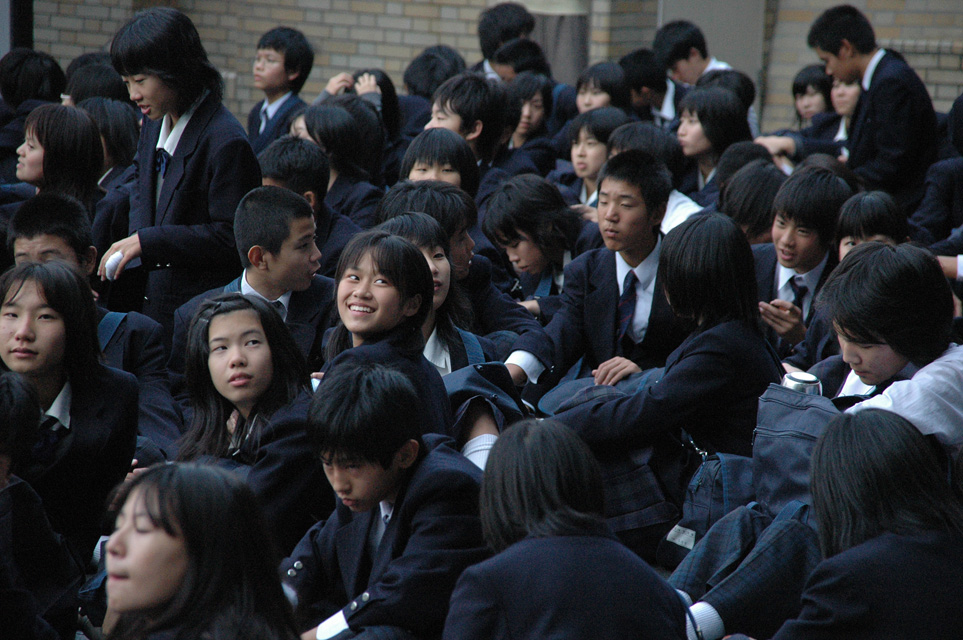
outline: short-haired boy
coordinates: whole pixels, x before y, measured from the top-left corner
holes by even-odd
[[[629,85],[632,106],[638,116],[644,121],[652,121],[656,126],[673,131],[678,128],[680,112],[679,107],[682,98],[688,90],[686,86],[666,76],[665,70],[651,50],[642,48],[628,53],[619,60],[619,64],[625,73],[626,80]]]
[[[424,128],[445,128],[457,133],[468,142],[477,159],[481,162],[480,169],[482,176],[489,167],[504,130],[504,109],[500,94],[487,78],[479,74],[465,72],[451,78],[439,87],[432,99],[432,118]]]
[[[402,629],[416,637],[440,637],[455,582],[464,569],[489,555],[482,538],[478,504],[481,471],[449,445],[450,439],[432,434],[423,435],[423,411],[415,390],[404,374],[379,364],[364,363],[357,367],[332,369],[325,377],[324,392],[316,395],[309,412],[309,431],[330,483],[338,498],[335,514],[309,530],[280,569],[297,596],[299,630],[303,637],[330,638],[349,629],[353,632],[384,627]]]
[[[263,34],[259,40],[253,69],[254,87],[265,93],[265,98],[253,107],[248,116],[248,136],[255,154],[259,153],[278,137],[288,132],[292,113],[295,108],[305,104],[298,95],[309,75],[313,65],[314,57],[313,49],[302,32],[288,27],[276,27]]]
[[[316,237],[321,253],[319,274],[333,278],[342,249],[349,240],[362,230],[352,219],[335,211],[325,203],[329,179],[329,164],[327,156],[318,145],[300,138],[286,135],[277,139],[258,155],[262,176],[262,185],[281,187],[302,195],[313,209],[317,226]]]
[[[836,262],[836,248],[833,241],[837,217],[843,204],[853,193],[845,182],[827,169],[811,167],[795,172],[780,188],[773,201],[774,219],[772,229],[773,243],[753,245],[760,310],[764,322],[769,326],[767,336],[781,357],[789,356],[792,346],[802,341],[813,312],[813,301]]]
[[[695,85],[701,75],[711,70],[732,68],[729,64],[720,61],[709,55],[704,34],[698,26],[686,20],[677,20],[665,24],[656,33],[653,43],[653,51],[657,59],[676,82]]]

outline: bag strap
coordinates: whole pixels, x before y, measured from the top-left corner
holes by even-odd
[[[127,317],[126,313],[112,311],[107,313],[98,325],[98,340],[101,351],[104,351],[121,323]]]
[[[809,505],[797,499],[789,502],[783,507],[773,520],[773,524],[780,521],[799,520],[805,523],[808,519],[808,513]]]
[[[533,299],[537,299],[549,296],[551,292],[551,287],[553,283],[553,277],[550,269],[546,269],[539,282],[533,295]]]
[[[461,337],[466,350],[469,365],[482,364],[486,362],[485,356],[479,340],[474,334],[463,330],[459,328],[456,328]]]

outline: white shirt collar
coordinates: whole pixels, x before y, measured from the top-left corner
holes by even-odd
[[[500,82],[502,80],[498,74],[493,68],[489,60],[485,59],[482,66],[487,79],[495,80]]]
[[[582,187],[580,191],[579,200],[581,203],[590,206],[597,206],[598,192],[598,187],[593,193],[589,194],[587,193],[587,189],[584,179],[582,182]]]
[[[285,94],[271,103],[264,102],[266,103],[262,106],[262,113],[266,113],[268,119],[273,118],[280,108],[293,94],[291,91]]]
[[[437,369],[440,375],[444,376],[451,372],[451,359],[449,351],[439,338],[436,325],[426,343],[423,352],[424,357]]]
[[[393,512],[394,503],[386,501],[380,501],[379,505],[382,521],[386,524],[389,522]]]
[[[836,396],[866,396],[872,394],[876,387],[864,384],[859,378],[852,369],[848,374],[844,382]]]
[[[822,273],[828,261],[829,254],[827,253],[819,264],[808,272],[804,274],[798,274],[795,270],[785,267],[780,264],[778,266],[778,288],[780,289],[787,285],[790,279],[796,276],[800,276],[808,288],[808,292],[815,292]]]
[[[170,114],[165,114],[162,120],[162,124],[160,134],[155,148],[159,149],[163,149],[173,156],[182,135],[191,117],[199,105],[209,94],[206,90],[199,99],[192,104],[189,108],[178,120],[176,124],[172,126],[172,120]]]
[[[633,269],[617,251],[615,254],[619,294],[622,295],[622,289],[626,276],[630,270],[634,271],[638,280],[638,284],[645,290],[653,287],[657,271],[661,244],[661,238],[657,238],[656,245],[647,257],[637,266]]]
[[[863,91],[869,91],[873,75],[880,61],[886,52],[884,49],[880,48],[872,57],[863,75],[862,82],[862,87]]]
[[[72,390],[70,382],[68,380],[45,413],[45,416],[54,418],[65,428],[69,430],[70,426],[70,412],[72,401]]]
[[[247,277],[248,269],[245,269],[241,279],[241,293],[245,295],[252,295],[271,303],[276,302],[266,297],[254,289],[249,283]],[[288,291],[276,300],[279,301],[284,305],[285,311],[285,319],[289,307],[292,291]]]
[[[701,190],[712,180],[716,173],[716,168],[713,168],[710,173],[707,177],[703,178],[701,171],[697,171],[697,182],[699,190]]]
[[[674,103],[675,84],[668,79],[666,81],[667,86],[664,100],[659,110],[654,107],[651,107],[652,114],[666,122],[672,122],[676,116],[676,111]]]

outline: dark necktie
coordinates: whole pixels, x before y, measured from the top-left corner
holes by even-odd
[[[267,128],[270,118],[267,112],[267,106],[265,105],[260,112],[260,121],[259,134],[264,132]]]
[[[48,465],[53,461],[59,444],[68,431],[61,425],[57,419],[51,416],[47,416],[41,423],[38,436],[38,440],[34,444],[31,451],[34,463],[42,465]]]
[[[276,300],[270,303],[272,307],[276,310],[283,319],[286,314],[286,310],[284,304],[280,300]]]
[[[789,283],[794,295],[793,304],[800,309],[804,319],[805,317],[804,306],[803,306],[805,298],[808,292],[808,287],[804,284],[799,284],[795,276],[789,281]]]
[[[162,178],[165,177],[166,171],[170,163],[171,155],[165,150],[161,148],[155,150],[155,170]]]
[[[626,336],[631,326],[637,301],[636,286],[637,278],[635,272],[631,270],[627,274],[624,281],[622,293],[619,299],[618,305],[619,319],[619,332],[618,337],[620,341]]]

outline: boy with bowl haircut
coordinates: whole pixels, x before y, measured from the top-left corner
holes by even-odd
[[[259,40],[253,70],[255,88],[264,92],[265,98],[256,104],[249,113],[248,122],[249,140],[255,153],[259,153],[280,136],[288,132],[293,114],[299,106],[306,105],[298,95],[312,69],[315,53],[302,32],[286,27],[276,27],[263,34]]]

